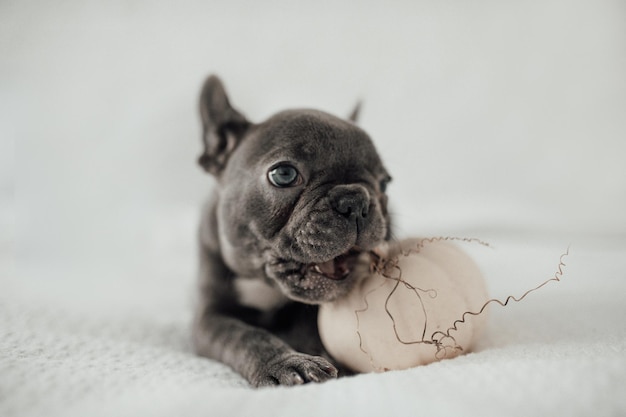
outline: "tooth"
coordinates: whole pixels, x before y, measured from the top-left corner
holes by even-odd
[[[315,265],[313,269],[318,273],[322,274],[322,272],[319,266],[317,265]]]

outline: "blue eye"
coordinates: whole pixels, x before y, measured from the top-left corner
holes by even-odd
[[[268,178],[271,184],[277,187],[283,188],[292,186],[297,184],[300,177],[298,171],[292,166],[287,164],[283,164],[275,167],[268,172]]]

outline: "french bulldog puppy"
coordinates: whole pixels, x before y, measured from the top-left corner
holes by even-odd
[[[390,177],[368,135],[355,124],[358,107],[348,121],[317,110],[290,110],[281,112],[261,123],[252,123],[231,106],[223,85],[217,77],[211,75],[203,85],[200,100],[204,150],[198,161],[201,166],[217,180],[211,198],[204,209],[199,232],[200,276],[200,302],[194,325],[194,345],[198,354],[221,361],[236,370],[254,386],[289,385],[324,381],[339,376],[338,367],[324,350],[317,329],[317,305],[340,297],[348,293],[357,280],[351,272],[359,255],[390,238],[390,226],[385,189]]]

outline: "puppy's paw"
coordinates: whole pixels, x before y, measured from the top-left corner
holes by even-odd
[[[338,374],[338,370],[332,364],[322,357],[309,355],[298,353],[288,353],[277,357],[263,366],[258,376],[250,382],[257,387],[276,385],[284,385],[288,386],[297,385],[313,382],[323,382],[327,380],[337,378]]]

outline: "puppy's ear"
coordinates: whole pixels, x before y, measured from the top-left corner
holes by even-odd
[[[203,139],[204,149],[203,153],[198,159],[199,164],[208,172],[218,177],[225,167],[230,156],[242,140],[251,124],[247,119],[231,106],[222,82],[213,74],[206,79],[201,92],[200,101],[200,112],[203,125]]]
[[[362,105],[362,101],[360,100],[359,100],[350,114],[348,118],[348,119],[353,122],[357,124]]]

